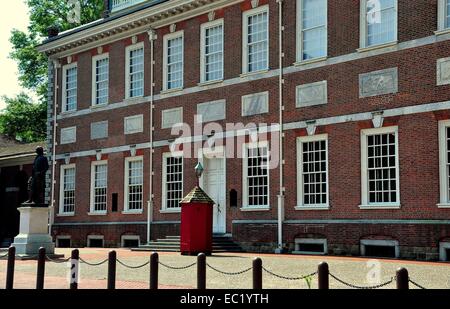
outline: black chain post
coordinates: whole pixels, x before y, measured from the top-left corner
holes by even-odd
[[[154,252],[151,254],[150,261],[150,289],[152,290],[156,290],[158,289],[158,285],[159,257],[158,253]]]
[[[11,290],[13,289],[14,281],[15,260],[15,255],[16,251],[15,247],[10,247],[8,250],[8,258],[7,269],[6,284],[6,288],[7,290]]]
[[[409,289],[409,275],[407,269],[403,268],[399,268],[396,273],[397,290],[398,289],[403,289],[401,290]]]
[[[262,289],[262,262],[261,258],[255,258],[253,261],[253,289]]]
[[[329,267],[327,263],[325,262],[323,262],[319,264],[318,269],[318,288],[321,289],[329,289]]]
[[[116,251],[111,251],[109,252],[108,261],[108,278],[107,289],[112,290],[114,290],[116,287],[116,269],[117,255]]]
[[[197,258],[197,289],[202,289],[202,290],[206,289],[206,256],[204,253],[200,253]]]
[[[70,288],[71,290],[75,290],[78,289],[78,280],[79,260],[79,251],[80,250],[76,249],[72,251],[71,258],[71,277]]]
[[[37,270],[37,274],[36,289],[39,290],[43,290],[44,288],[45,267],[46,259],[46,252],[45,248],[41,247],[39,250],[38,259]]]

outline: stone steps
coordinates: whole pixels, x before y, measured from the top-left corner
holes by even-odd
[[[133,248],[132,251],[144,251],[167,252],[180,252],[180,236],[168,236],[163,239],[158,239],[147,244],[143,245],[138,248]],[[213,252],[219,253],[230,252],[243,252],[242,248],[234,242],[230,236],[214,235],[213,240]]]

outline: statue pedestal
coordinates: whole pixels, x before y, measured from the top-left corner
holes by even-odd
[[[32,257],[37,255],[41,247],[45,248],[47,255],[54,256],[55,249],[55,245],[53,242],[51,237],[48,232],[49,216],[49,210],[48,205],[34,205],[31,207],[24,203],[21,208],[18,209],[20,213],[20,231],[18,236],[14,238],[14,243],[12,244],[16,249],[16,255],[21,258]]]

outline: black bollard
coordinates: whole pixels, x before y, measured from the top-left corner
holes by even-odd
[[[329,267],[327,263],[325,262],[323,262],[319,264],[318,269],[318,289],[329,289]]]
[[[46,259],[46,252],[45,248],[41,247],[39,250],[38,259],[37,270],[37,274],[36,289],[39,290],[43,290],[44,288],[45,267]]]
[[[206,256],[204,253],[200,253],[197,258],[197,289],[206,289]]]
[[[8,260],[7,269],[6,284],[6,288],[7,290],[11,290],[13,289],[14,281],[15,260],[15,255],[16,251],[15,247],[10,247],[8,251]]]
[[[396,273],[396,277],[397,289],[403,289],[401,290],[409,289],[409,275],[407,269],[403,268],[399,268]]]
[[[157,290],[158,288],[158,275],[159,261],[159,257],[158,253],[154,252],[151,254],[150,261],[150,289],[153,290]]]
[[[107,288],[108,290],[112,290],[116,288],[116,269],[117,255],[116,251],[111,251],[109,252],[108,261],[108,275]]]
[[[255,258],[253,261],[253,289],[262,289],[262,260],[259,258]]]

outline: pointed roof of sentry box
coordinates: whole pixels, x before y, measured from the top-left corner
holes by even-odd
[[[179,204],[196,203],[215,204],[215,203],[200,187],[196,186]]]

